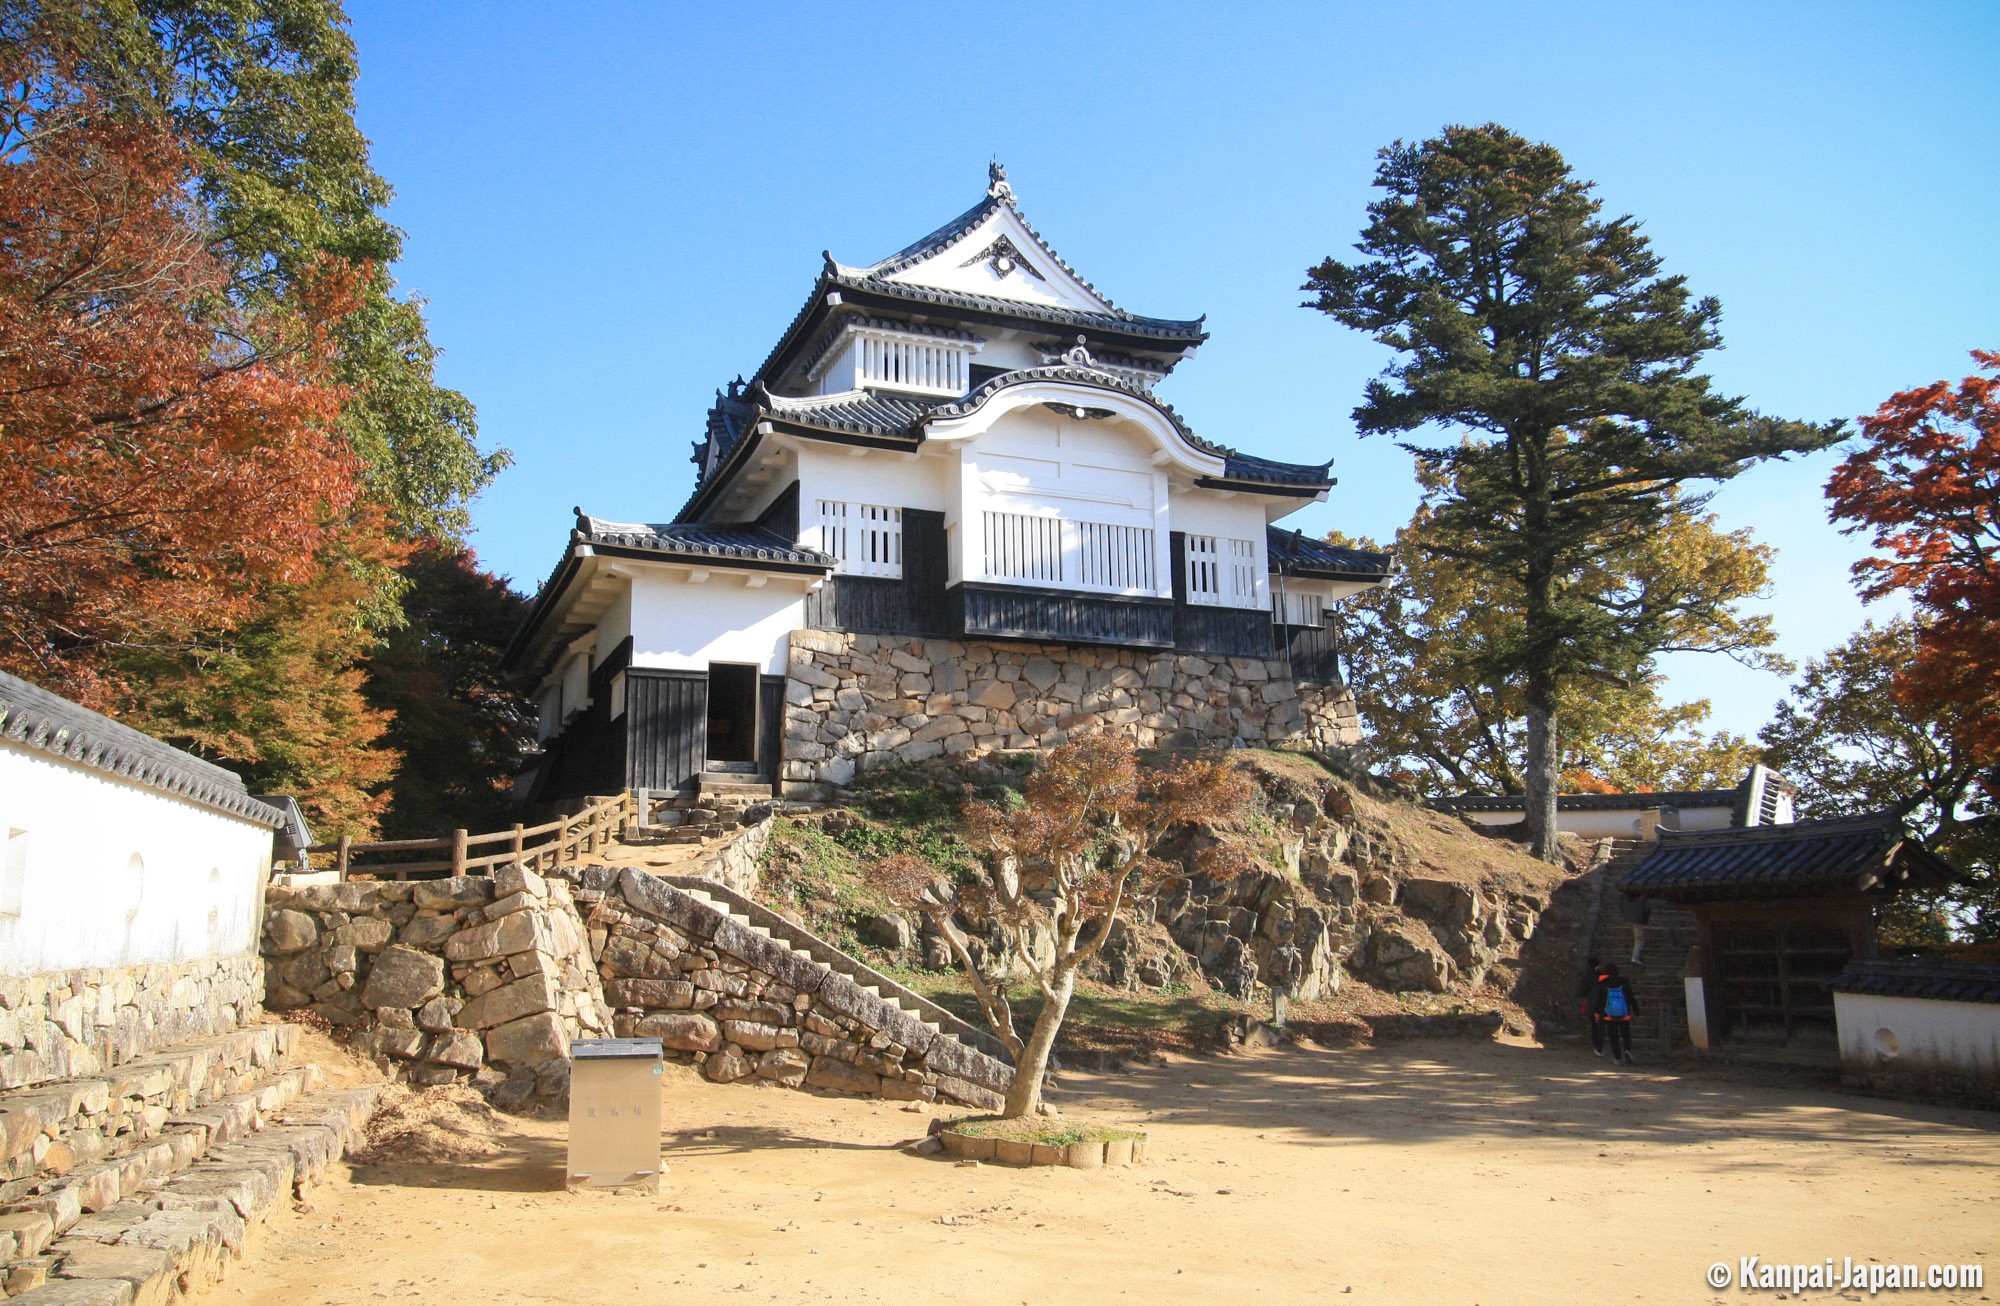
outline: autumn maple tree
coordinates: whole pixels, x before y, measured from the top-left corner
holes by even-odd
[[[1015,1073],[1001,1114],[1010,1120],[1040,1111],[1048,1062],[1075,991],[1079,967],[1101,950],[1132,903],[1187,869],[1155,854],[1163,840],[1179,829],[1224,824],[1243,814],[1253,789],[1245,774],[1219,760],[1187,757],[1142,765],[1136,748],[1125,738],[1095,735],[1069,740],[1046,753],[1013,802],[969,801],[962,813],[977,864],[955,883],[919,859],[902,854],[871,867],[872,877],[897,900],[932,919],[966,974],[987,1020],[1014,1058]],[[1032,976],[1042,1003],[1024,1039],[1004,988],[976,958],[963,922],[969,918],[997,927],[998,953],[983,958],[987,968],[1017,967]],[[1244,868],[1218,843],[1198,859],[1201,872],[1226,879]]]
[[[1850,533],[1866,533],[1879,553],[1856,564],[1855,577],[1867,599],[1904,593],[1917,614],[1913,657],[1896,679],[1896,691],[1941,721],[1962,754],[1984,768],[2000,768],[2000,350],[1972,352],[1978,371],[1955,384],[1942,380],[1896,394],[1860,424],[1865,443],[1836,469],[1827,486],[1831,517]],[[1989,770],[1987,784],[2000,797],[2000,784]]]
[[[245,618],[265,586],[309,581],[321,552],[346,528],[358,490],[357,463],[334,430],[342,392],[328,381],[328,328],[353,297],[350,269],[298,281],[283,312],[251,318],[222,294],[229,275],[207,245],[203,217],[189,198],[190,158],[171,128],[156,120],[107,112],[90,96],[11,45],[0,56],[0,82],[39,78],[46,93],[30,107],[11,100],[0,138],[0,665],[96,705],[115,696],[112,656],[123,649],[177,644]]]

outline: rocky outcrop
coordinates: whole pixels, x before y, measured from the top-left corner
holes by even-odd
[[[1245,754],[1262,787],[1255,852],[1268,868],[1219,882],[1193,873],[1154,898],[1138,902],[1085,972],[1089,978],[1118,986],[1162,987],[1198,975],[1242,999],[1284,977],[1296,999],[1310,1001],[1334,992],[1349,977],[1395,992],[1436,993],[1478,988],[1499,963],[1516,958],[1566,874],[1468,828],[1463,822],[1389,795],[1372,795],[1301,757]],[[941,940],[925,922],[906,922],[900,931],[881,918],[870,918],[861,937],[909,963],[941,968],[953,964]],[[1161,851],[1193,867],[1200,840]],[[962,921],[980,948],[986,923]]]
[[[783,778],[791,795],[848,785],[861,770],[886,763],[971,758],[1000,750],[1055,746],[1076,732],[1112,728],[1146,748],[1174,739],[1225,746],[1271,746],[1292,741],[1326,749],[1350,745],[1360,738],[1353,696],[1344,686],[1299,685],[1281,659],[1228,658],[1120,648],[950,641],[804,630],[789,635]]]
[[[345,1032],[353,1048],[406,1081],[422,1086],[472,1080],[492,1090],[499,1101],[519,1106],[534,1098],[559,1099],[566,1093],[571,1039],[610,1033],[609,1010],[567,885],[511,865],[486,876],[408,882],[363,881],[270,890],[264,937],[268,960],[266,1005],[280,1011],[308,1008]]]

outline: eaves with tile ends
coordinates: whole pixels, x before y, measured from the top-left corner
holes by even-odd
[[[1826,987],[1836,993],[1971,1003],[2000,1004],[2000,964],[1920,959],[1854,959]]]
[[[1630,871],[1622,884],[1625,895],[1685,903],[1749,899],[1792,899],[1856,893],[1889,893],[1905,887],[1944,888],[1964,878],[1960,872],[1921,844],[1893,814],[1697,832],[1661,831],[1657,848]]]
[[[1267,526],[1267,551],[1272,568],[1287,575],[1324,579],[1385,581],[1393,574],[1393,556],[1389,553],[1340,546],[1296,531]]]
[[[14,676],[0,672],[0,742],[16,745],[234,816],[271,830],[284,823],[284,812],[250,795],[239,775]]]

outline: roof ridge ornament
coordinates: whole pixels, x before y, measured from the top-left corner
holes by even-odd
[[[1007,178],[1005,167],[995,159],[989,162],[989,185],[987,195],[991,198],[1012,205],[1015,197]]]
[[[1070,366],[1095,369],[1097,365],[1087,349],[1087,336],[1079,334],[1073,347],[1062,355],[1063,363]]]

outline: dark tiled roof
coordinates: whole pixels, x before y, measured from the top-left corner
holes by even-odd
[[[1328,488],[1333,482],[1329,472],[1333,461],[1315,465],[1293,464],[1230,451],[1226,453],[1225,479],[1270,484],[1294,485],[1319,489]]]
[[[1558,796],[1558,809],[1564,811],[1641,811],[1660,807],[1693,808],[1734,807],[1740,798],[1740,789],[1723,790],[1675,791],[1604,794],[1567,794]],[[1432,799],[1430,805],[1439,810],[1453,812],[1478,812],[1519,811],[1524,809],[1525,799],[1518,795],[1459,795]]]
[[[1391,554],[1345,547],[1307,536],[1298,531],[1269,527],[1267,531],[1267,549],[1272,566],[1293,574],[1321,574],[1347,577],[1386,578],[1391,572]]]
[[[1205,319],[1185,320],[1151,318],[1121,311],[1102,313],[887,280],[876,276],[829,270],[815,289],[815,300],[830,286],[864,292],[907,303],[948,308],[1082,330],[1093,330],[1195,344],[1207,338]]]
[[[831,568],[834,560],[817,551],[798,547],[769,531],[752,525],[649,524],[621,523],[579,514],[573,541],[677,556],[706,557],[812,567]]]
[[[1834,992],[1961,1002],[2000,1004],[2000,964],[1941,961],[1921,959],[1854,959],[1826,986]]]
[[[845,272],[858,272],[871,282],[882,282],[952,244],[1003,208],[1008,209],[1037,246],[1040,253],[1112,310],[1108,315],[1078,314],[1074,317],[1090,317],[1123,324],[1145,324],[1150,328],[1192,328],[1195,336],[1203,336],[1201,320],[1190,322],[1139,317],[1122,310],[1063,259],[1020,210],[1003,167],[996,162],[989,167],[989,192],[978,204],[890,257],[864,269],[841,269]],[[1011,306],[1019,301],[994,298],[993,303]],[[971,299],[987,299],[982,296],[967,296]]]
[[[0,739],[239,817],[270,829],[284,820],[281,811],[249,795],[240,776],[11,675],[0,673]]]
[[[733,385],[729,392],[717,391],[715,402],[707,416],[705,440],[694,444],[690,461],[696,464],[696,484],[700,485],[706,478],[710,465],[706,452],[712,445],[715,449],[713,466],[719,468],[738,444],[756,416],[756,407],[741,397]]]
[[[1662,831],[1658,848],[1629,872],[1623,886],[1627,895],[1686,902],[1752,898],[1800,898],[1832,893],[1894,889],[1910,878],[1939,887],[1957,878],[1951,867],[1925,849],[1893,815],[1880,815],[1691,833]]]
[[[916,423],[935,410],[945,400],[863,391],[858,394],[826,398],[799,399],[761,395],[765,411],[774,419],[805,426],[853,433],[892,436],[914,436]]]

